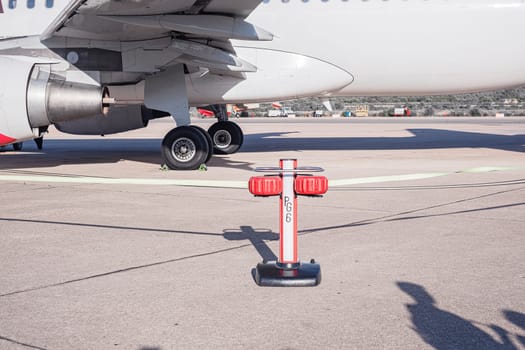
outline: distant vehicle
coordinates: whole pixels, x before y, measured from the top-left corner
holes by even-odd
[[[215,117],[215,116],[214,112],[206,109],[200,108],[197,109],[202,118],[208,118]]]
[[[407,106],[400,108],[395,108],[391,111],[389,112],[389,116],[411,116],[412,114],[412,112]]]
[[[295,117],[295,112],[290,108],[292,107],[280,107],[282,108],[268,110],[267,116],[270,117]]]
[[[368,117],[369,115],[369,106],[367,105],[360,105],[356,107],[354,114],[357,117]]]
[[[274,109],[272,110],[268,110],[267,116],[270,117],[281,117],[283,113],[282,110],[278,109]]]

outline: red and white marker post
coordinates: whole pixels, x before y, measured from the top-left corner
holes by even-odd
[[[267,176],[252,177],[249,181],[249,190],[253,195],[263,197],[280,196],[280,249],[279,260],[275,262],[264,262],[257,265],[255,278],[258,285],[265,286],[317,286],[321,280],[320,266],[312,259],[310,263],[299,262],[297,245],[298,241],[297,220],[297,196],[320,196],[328,191],[328,179],[323,176],[304,175],[303,172],[320,172],[324,169],[317,167],[297,167],[297,159],[281,159],[279,168],[272,167],[256,168],[256,172],[273,173],[273,175]]]

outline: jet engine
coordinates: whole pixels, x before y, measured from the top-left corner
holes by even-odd
[[[103,98],[107,97],[107,90],[97,85],[76,81],[72,81],[52,71],[55,63],[31,57],[9,56],[0,56],[0,74],[2,81],[0,88],[0,145],[8,144],[38,137],[42,128],[48,125],[87,117],[108,112]]]
[[[112,107],[107,115],[98,115],[80,119],[62,122],[55,124],[56,128],[62,132],[71,134],[82,135],[106,135],[128,131],[142,128],[148,125],[149,120],[164,117],[170,115],[167,113],[149,109],[142,105],[116,105]]]

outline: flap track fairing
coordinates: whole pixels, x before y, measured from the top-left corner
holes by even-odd
[[[273,34],[240,18],[217,15],[168,15],[146,16],[99,16],[103,18],[122,23],[138,26],[179,32],[212,38],[260,41],[269,41],[273,40]]]

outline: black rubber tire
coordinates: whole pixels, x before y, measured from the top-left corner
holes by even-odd
[[[18,143],[13,143],[12,146],[14,151],[21,151],[23,147],[23,142],[16,142]]]
[[[211,136],[214,148],[214,153],[219,154],[231,154],[235,153],[239,150],[242,145],[244,140],[244,136],[242,130],[236,123],[229,121],[221,121],[212,125],[208,130],[208,132]]]
[[[198,129],[206,138],[208,142],[209,151],[205,163],[209,163],[208,162],[211,158],[213,154],[213,141],[211,137],[208,132],[207,132],[202,128],[198,126],[194,125],[191,125],[190,127]]]
[[[210,150],[207,138],[200,129],[188,126],[181,126],[170,131],[163,139],[161,147],[161,154],[165,165],[174,170],[197,170],[201,165],[206,163]]]

